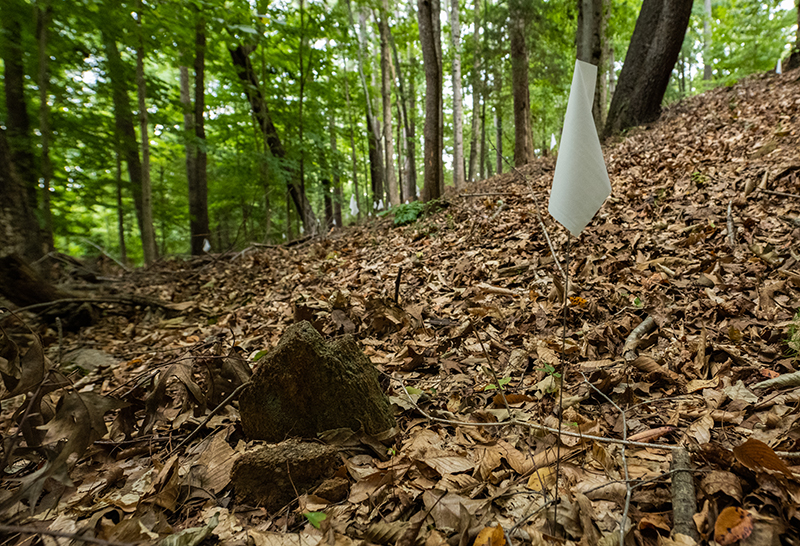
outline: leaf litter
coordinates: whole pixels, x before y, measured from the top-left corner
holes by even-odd
[[[42,325],[36,335],[7,324],[0,345],[4,476],[0,504],[8,544],[20,544],[37,531],[46,544],[66,544],[75,537],[130,544],[402,544],[543,544],[555,537],[568,543],[617,544],[621,527],[636,544],[732,542],[780,536],[785,544],[799,541],[797,465],[800,447],[797,332],[800,328],[800,86],[798,71],[758,76],[675,104],[657,122],[607,144],[604,151],[614,192],[590,226],[568,248],[569,285],[562,281],[557,261],[566,260],[567,232],[547,219],[547,229],[559,254],[554,258],[540,228],[529,187],[544,204],[555,166],[554,158],[541,158],[517,171],[472,184],[463,195],[451,194],[415,221],[398,227],[387,216],[291,246],[255,245],[237,253],[165,261],[122,277],[117,287],[179,305],[171,312],[142,306],[127,315],[106,304],[98,324],[62,336]],[[242,434],[235,398],[261,357],[292,322],[308,319],[326,338],[352,333],[379,371],[398,418],[399,434],[387,444],[358,432],[325,436],[340,449],[345,499],[334,503],[312,492],[297,491],[297,500],[276,513],[238,503],[230,482],[230,467],[249,444]],[[669,535],[673,526],[672,451],[682,445],[691,452],[694,496],[696,536]],[[76,348],[95,348],[117,359],[87,369],[61,370],[60,354]],[[565,289],[568,303],[565,334],[562,319]]]

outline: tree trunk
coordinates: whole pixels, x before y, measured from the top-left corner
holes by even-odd
[[[441,7],[440,0],[431,0],[434,43],[438,64],[439,84],[439,102],[438,106],[439,132],[439,152],[438,156],[439,160],[439,195],[444,196],[444,176],[445,174],[443,152],[444,148],[444,109],[442,80],[443,76],[443,60],[441,44]]]
[[[661,114],[661,104],[673,69],[681,49],[691,12],[692,0],[644,0],[608,114],[604,135],[609,136],[630,127],[654,121]]]
[[[384,162],[383,151],[381,145],[381,131],[376,109],[373,104],[370,86],[367,82],[364,69],[365,57],[372,58],[364,53],[367,45],[366,24],[366,12],[362,10],[359,14],[359,30],[357,35],[359,48],[359,58],[358,67],[367,106],[367,127],[369,132],[368,139],[370,163],[370,175],[372,186],[372,210],[384,207],[385,179],[386,172]],[[375,71],[371,70],[373,88],[375,85]],[[349,10],[349,0],[347,6]]]
[[[503,145],[502,138],[503,134],[502,123],[502,70],[497,70],[495,74],[495,141],[496,173],[499,174],[503,172],[503,164],[504,160],[503,153]]]
[[[607,0],[578,0],[579,9],[578,14],[577,37],[577,59],[598,66],[592,112],[598,134],[602,134],[603,122],[603,105],[602,101],[604,66],[605,62],[604,55],[604,48],[606,37],[604,5]]]
[[[384,183],[384,173],[383,158],[380,147],[380,142],[376,131],[377,120],[371,116],[367,110],[367,131],[369,166],[372,194],[373,194],[373,211],[383,207]]]
[[[0,37],[3,41],[4,84],[6,108],[7,141],[10,153],[10,160],[14,165],[18,178],[23,185],[27,196],[28,206],[35,210],[37,203],[38,177],[35,165],[34,143],[32,137],[24,87],[25,83],[23,40],[20,18],[22,7],[12,2],[4,2],[0,14]]]
[[[39,98],[39,127],[41,138],[41,166],[42,194],[41,209],[44,222],[43,241],[48,251],[52,251],[54,247],[53,232],[53,221],[51,207],[50,185],[52,177],[52,167],[50,159],[49,148],[51,135],[50,122],[50,111],[48,102],[49,78],[49,57],[47,43],[51,12],[49,0],[43,0],[37,10],[37,27],[39,71],[38,76]]]
[[[516,166],[521,166],[530,162],[533,158],[533,148],[530,118],[530,107],[528,65],[528,50],[525,36],[526,26],[526,16],[522,0],[509,0],[509,28],[512,71],[512,89],[514,109],[515,137],[514,157]]]
[[[197,147],[195,143],[194,115],[192,102],[188,67],[182,64],[179,68],[180,94],[180,101],[183,109],[184,129],[184,146],[186,158],[186,167],[188,191],[188,199],[190,222],[190,247],[192,255],[198,255],[202,253],[202,237],[196,231],[196,195],[197,191],[196,174],[196,159]],[[195,248],[195,238],[200,241],[199,248]]]
[[[194,61],[195,83],[194,87],[195,95],[193,119],[191,125],[194,130],[194,139],[192,158],[194,171],[192,176],[189,180],[189,194],[191,249],[192,255],[199,255],[203,253],[204,241],[210,235],[207,192],[207,163],[206,138],[204,124],[205,96],[204,90],[206,37],[204,20],[201,16],[196,24],[195,35],[195,57]],[[189,165],[189,158],[187,154],[187,169]]]
[[[0,233],[4,234],[0,241],[0,255],[6,255],[12,253],[19,253],[27,260],[32,262],[40,258],[43,254],[43,249],[39,227],[33,210],[30,205],[25,186],[17,175],[8,144],[6,138],[6,131],[0,128]]]
[[[122,154],[126,162],[137,217],[137,221],[140,233],[144,233],[142,203],[142,169],[128,93],[129,82],[114,38],[107,29],[102,31],[102,36],[107,57],[107,68],[108,76],[112,90],[112,96],[114,107],[115,127]]]
[[[461,73],[459,0],[451,0],[451,13],[450,17],[453,52],[453,71],[452,75],[454,99],[453,106],[454,130],[453,180],[456,190],[460,192],[465,186],[463,135],[463,114]]]
[[[338,152],[337,135],[334,115],[333,114],[333,108],[331,108],[331,113],[329,119],[329,128],[331,152],[331,171],[333,182],[333,213],[334,225],[338,228],[343,227],[342,218],[342,192],[340,170]],[[330,85],[334,86],[332,80]]]
[[[442,84],[441,63],[437,53],[437,48],[435,42],[435,25],[439,15],[434,8],[434,0],[417,0],[420,39],[423,56],[426,84],[425,107],[424,142],[424,175],[423,200],[427,202],[440,197],[442,193],[440,185],[442,152],[440,130],[440,110],[442,91]]]
[[[480,84],[481,80],[480,75],[481,65],[480,18],[480,0],[475,0],[474,6],[473,33],[474,58],[471,79],[472,101],[472,112],[470,146],[470,153],[468,167],[468,174],[467,179],[471,182],[476,180],[477,173],[478,151],[478,138],[480,114],[480,95],[481,97]]]
[[[392,129],[391,94],[392,73],[388,16],[389,11],[388,0],[382,0],[379,23],[381,54],[381,85],[383,109],[383,134],[385,150],[386,184],[386,189],[390,206],[396,206],[400,204],[400,197],[393,160],[394,156],[394,149]]]
[[[358,181],[358,168],[355,141],[354,134],[355,134],[354,123],[351,107],[349,84],[349,79],[347,73],[346,60],[344,73],[346,105],[348,115],[349,127],[349,134],[351,154],[353,187],[356,205],[358,211],[356,215],[357,219],[360,219],[361,213],[361,199]]]
[[[416,64],[413,47],[410,44],[408,48],[409,68],[411,76],[409,80],[409,92],[408,96],[409,100],[408,115],[408,148],[409,166],[407,170],[406,190],[405,194],[407,200],[412,201],[417,200],[417,181],[416,158],[416,90],[415,86]]]
[[[136,66],[136,76],[142,155],[142,162],[141,166],[142,226],[141,234],[145,265],[150,265],[157,259],[157,253],[153,223],[152,202],[152,195],[150,173],[148,123],[148,114],[146,104],[146,85],[144,75],[144,49],[141,23],[142,11],[141,0],[137,4],[137,26],[139,33],[139,45],[137,49]]]
[[[703,55],[704,69],[703,80],[710,81],[713,76],[713,66],[711,60],[712,30],[711,26],[712,12],[711,0],[704,0],[704,7],[703,30]]]
[[[273,156],[279,159],[286,159],[286,151],[271,119],[268,106],[261,92],[258,80],[249,58],[250,49],[240,45],[233,49],[229,50],[238,75],[243,84],[244,91]],[[298,182],[297,172],[291,167],[286,167],[287,173],[287,190],[299,216],[310,233],[316,233],[318,226],[317,220],[309,201],[304,197],[302,188]]]
[[[321,182],[323,192],[323,204],[325,219],[325,225],[326,231],[330,230],[333,226],[334,219],[333,212],[333,203],[331,197],[331,181],[324,177]]]
[[[405,146],[405,167],[402,169],[405,174],[405,178],[401,176],[398,183],[401,187],[401,193],[405,201],[416,199],[416,176],[415,153],[415,145],[412,127],[413,127],[413,120],[409,120],[409,116],[414,116],[413,107],[407,104],[410,100],[413,105],[413,97],[409,98],[406,92],[404,78],[395,41],[390,31],[389,35],[392,48],[394,63],[397,71],[397,75],[399,94],[399,98],[398,102],[400,106]],[[413,79],[414,75],[412,71],[411,76],[411,88],[413,91]],[[409,192],[410,184],[413,184],[413,191]]]
[[[120,250],[120,260],[123,265],[128,266],[128,259],[125,239],[124,212],[122,194],[122,177],[121,156],[119,150],[115,150],[115,160],[116,168],[115,173],[117,212],[118,233]]]

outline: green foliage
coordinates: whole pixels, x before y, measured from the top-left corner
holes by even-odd
[[[303,515],[311,525],[318,529],[320,528],[322,522],[327,519],[327,515],[323,512],[304,512]]]
[[[412,202],[401,204],[379,213],[379,216],[384,216],[388,214],[393,214],[394,218],[394,225],[399,226],[406,225],[415,222],[425,211],[427,207],[426,204],[420,201],[412,201]]]
[[[500,387],[504,387],[506,385],[511,381],[510,377],[499,378],[498,382],[500,386]],[[484,391],[497,390],[497,385],[490,383],[484,387]]]
[[[788,330],[788,336],[786,342],[789,349],[794,358],[800,357],[800,311],[798,311],[793,318]]]
[[[546,364],[541,368],[537,368],[537,370],[542,371],[547,375],[557,379],[561,379],[561,374],[556,371],[555,367],[550,364]]]
[[[117,226],[117,139],[103,33],[115,38],[130,88],[126,90],[136,117],[135,61],[137,48],[143,45],[151,153],[152,200],[157,244],[162,256],[189,252],[186,146],[199,146],[208,153],[209,240],[214,252],[243,247],[253,241],[277,243],[301,231],[295,210],[287,211],[286,181],[301,176],[307,196],[319,217],[322,213],[321,179],[342,179],[344,222],[353,221],[347,206],[358,185],[361,210],[374,199],[370,196],[365,122],[366,98],[357,69],[359,13],[372,5],[352,2],[354,24],[350,23],[345,3],[304,0],[302,4],[243,0],[204,0],[142,3],[141,27],[131,15],[137,8],[133,2],[63,0],[53,3],[49,39],[50,156],[53,166],[50,195],[57,249],[79,255],[97,255],[96,244],[113,255],[121,252]],[[486,175],[495,168],[495,119],[499,119],[501,142],[506,158],[514,147],[507,3],[491,0],[479,3],[467,2],[461,6],[462,70],[465,99],[465,154],[470,154],[472,101],[482,97],[486,106]],[[551,133],[559,133],[566,105],[575,55],[576,3],[572,0],[537,0],[527,3],[531,117],[537,149],[548,149]],[[748,73],[772,69],[789,44],[796,13],[779,1],[714,0],[712,57],[715,78],[709,85],[727,84]],[[407,94],[414,83],[416,101],[408,116],[415,122],[419,142],[422,129],[424,82],[416,18],[410,10],[396,9],[389,18]],[[205,112],[206,140],[202,142],[184,128],[179,88],[179,65],[187,66],[193,79],[194,30],[200,15],[206,24]],[[1,12],[20,19],[26,98],[35,143],[39,107],[35,1],[6,0]],[[229,48],[247,45],[260,90],[287,154],[276,159],[265,144],[231,60]],[[696,3],[682,55],[684,88],[672,83],[668,100],[705,89],[698,67],[702,67],[702,3]],[[643,0],[612,0],[608,33],[618,75]],[[132,191],[123,157],[121,165],[122,218],[129,260],[140,262],[142,253]],[[373,102],[379,102],[379,65],[376,22],[367,16],[364,74]],[[431,210],[418,201],[392,208],[395,225],[409,225]],[[445,180],[451,177],[452,129],[449,82],[445,87]],[[441,33],[444,68],[453,61],[448,22]],[[423,145],[416,145],[416,166],[421,179]],[[0,100],[0,125],[5,125],[8,113],[5,101]],[[479,66],[482,80],[473,89],[472,68]],[[439,228],[433,224],[419,227],[428,235]],[[480,27],[477,44],[472,35],[476,19]],[[0,77],[0,97],[4,96],[4,81]],[[349,91],[349,107],[344,92],[345,80]],[[356,163],[351,158],[351,133]]]

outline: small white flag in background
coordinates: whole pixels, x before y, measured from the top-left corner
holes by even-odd
[[[776,71],[777,74],[782,74],[782,68],[781,59],[779,58],[777,62]]]
[[[594,216],[611,192],[611,187],[592,114],[592,106],[596,79],[597,67],[581,61],[576,61],[575,69],[564,124],[548,210],[553,217],[577,237]]]
[[[383,207],[382,199],[380,199],[378,203],[377,208],[376,210],[380,211],[383,210],[384,206]]]
[[[557,145],[557,141],[555,136],[552,132],[551,135],[550,150],[551,150]]]
[[[355,216],[357,215],[359,211],[357,202],[355,196],[355,194],[352,194],[349,206],[351,215]]]

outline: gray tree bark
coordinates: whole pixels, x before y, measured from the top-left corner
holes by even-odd
[[[472,101],[472,111],[470,145],[470,152],[467,177],[469,181],[475,181],[477,176],[477,165],[479,157],[478,150],[478,139],[480,115],[480,99],[481,95],[480,86],[481,81],[480,74],[482,58],[480,35],[480,5],[481,0],[475,0],[474,7],[473,30],[473,36],[474,58],[471,79]]]
[[[151,265],[157,258],[157,251],[153,224],[152,195],[150,173],[150,157],[148,127],[148,114],[146,104],[146,85],[144,75],[144,45],[141,22],[142,14],[141,0],[139,0],[136,7],[137,11],[137,27],[139,34],[139,44],[137,48],[136,67],[136,77],[142,156],[141,170],[142,226],[141,234],[145,265]]]
[[[711,0],[704,0],[704,7],[703,30],[703,53],[704,71],[703,80],[710,81],[713,76],[713,66],[711,60],[712,30],[711,25],[712,11]]]
[[[424,147],[424,172],[423,201],[427,202],[440,197],[443,192],[440,182],[442,178],[441,167],[442,163],[441,128],[440,121],[442,98],[442,81],[441,60],[436,43],[436,27],[439,15],[437,0],[417,0],[419,29],[426,83],[425,104]]]
[[[644,0],[611,104],[603,135],[609,136],[630,127],[654,121],[660,116],[662,101],[673,69],[681,49],[691,13],[692,0]]]
[[[389,12],[388,0],[382,0],[382,6],[380,12],[379,24],[381,57],[381,84],[383,115],[383,133],[385,153],[386,187],[389,203],[393,206],[400,205],[400,197],[394,165],[394,148],[392,128],[391,96],[392,78],[392,73],[390,43],[390,33],[388,19]]]
[[[49,150],[51,134],[50,121],[50,110],[48,102],[49,74],[48,31],[51,14],[51,9],[49,0],[40,1],[37,10],[37,27],[39,71],[38,76],[39,98],[39,127],[41,143],[41,168],[42,192],[41,209],[43,220],[43,242],[48,250],[54,250],[53,229],[53,221],[51,207],[50,185],[52,177],[52,168]]]
[[[454,99],[453,103],[454,133],[453,178],[456,190],[460,191],[466,186],[464,168],[463,131],[463,112],[461,70],[459,0],[451,0],[451,9],[450,18],[453,53],[453,71],[452,75]]]
[[[578,0],[577,51],[577,59],[592,64],[598,67],[592,112],[598,134],[602,134],[604,119],[604,104],[603,100],[605,67],[606,61],[605,57],[606,27],[607,19],[605,13],[608,4],[607,0]]]
[[[527,164],[533,159],[533,147],[531,125],[528,68],[528,52],[525,34],[526,24],[526,17],[524,5],[522,0],[509,0],[509,28],[512,71],[512,89],[514,108],[515,136],[515,145],[514,154],[515,166],[521,166]]]

